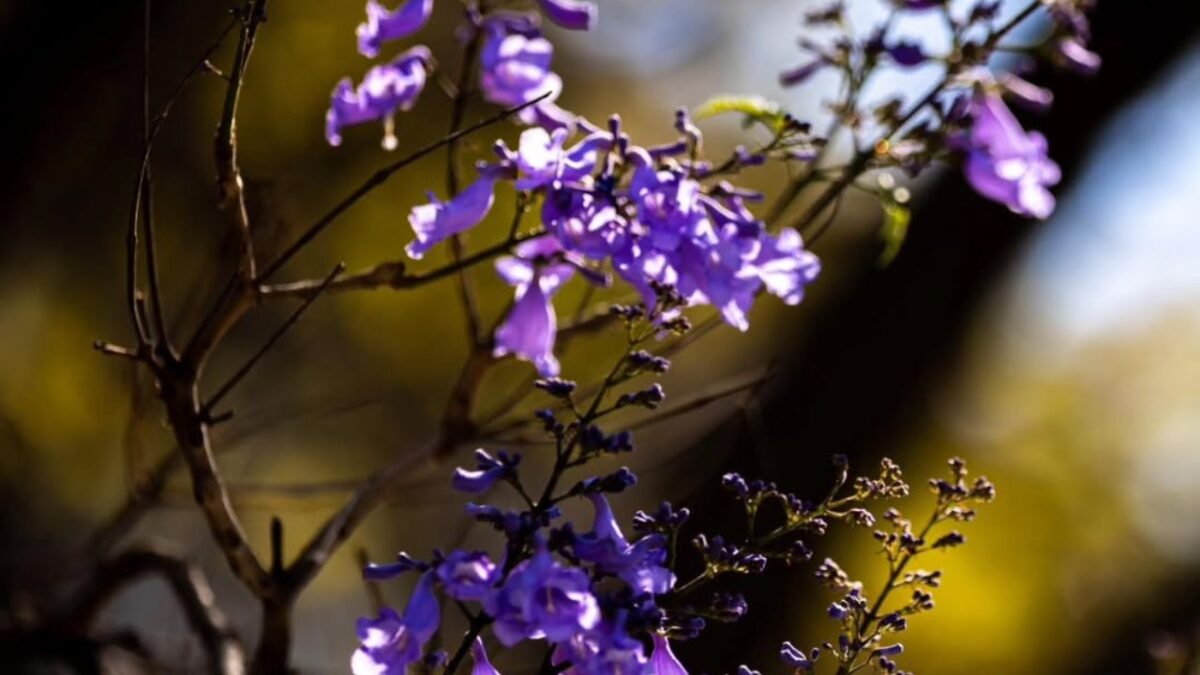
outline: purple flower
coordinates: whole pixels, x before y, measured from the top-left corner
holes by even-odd
[[[480,223],[488,214],[494,202],[494,188],[497,177],[494,172],[484,171],[474,183],[448,202],[442,202],[430,193],[430,203],[414,207],[410,213],[409,221],[417,238],[405,248],[410,258],[421,259],[432,247],[451,236],[465,231]]]
[[[485,610],[495,619],[494,632],[498,640],[507,647],[526,639],[544,638],[554,642],[560,642],[596,626],[600,619],[599,605],[590,590],[589,578],[583,570],[564,566],[554,561],[549,552],[542,548],[529,560],[523,562],[514,569],[500,589],[485,600]]]
[[[553,53],[553,45],[542,36],[531,22],[518,22],[506,16],[487,21],[485,25],[486,36],[480,57],[481,73],[480,82],[485,98],[492,103],[505,106],[521,105],[548,94],[535,108],[549,104],[556,100],[562,88],[561,78],[550,70]],[[540,117],[534,108],[526,108],[518,115],[525,124],[535,124]],[[549,110],[545,115],[552,118],[558,117]]]
[[[392,116],[398,111],[405,111],[411,108],[422,91],[426,81],[426,69],[432,57],[427,47],[417,46],[401,54],[389,64],[375,66],[367,72],[361,84],[355,87],[350,79],[346,78],[339,82],[332,95],[331,106],[326,115],[326,138],[331,145],[338,146],[342,141],[341,130],[345,127],[370,121],[383,120],[385,124],[384,148],[390,150],[396,147],[397,141],[392,129]]]
[[[665,537],[660,534],[647,534],[631,545],[623,535],[606,498],[601,494],[591,494],[588,498],[592,501],[596,512],[593,530],[586,534],[577,536],[573,546],[573,553],[580,559],[594,564],[601,571],[618,576],[639,593],[666,594],[674,585],[676,576],[663,566],[667,556]]]
[[[687,675],[687,671],[670,649],[669,640],[664,636],[656,632],[652,634],[653,650],[650,659],[650,669],[654,675]]]
[[[965,174],[969,183],[982,195],[1007,206],[1016,213],[1041,219],[1048,217],[1055,208],[1055,197],[1046,189],[1060,181],[1060,169],[1047,155],[1047,144],[1044,136],[1036,132],[1026,133],[1015,117],[998,96],[981,92],[974,95],[970,111],[973,121],[966,143],[967,151]]]
[[[420,660],[422,649],[436,631],[440,620],[440,609],[432,588],[433,574],[427,571],[419,580],[403,616],[390,609],[384,609],[377,619],[360,619],[356,629],[362,646],[352,656],[351,667],[354,675],[404,675],[408,665]]]
[[[368,0],[366,8],[367,21],[356,28],[359,52],[369,58],[375,58],[378,54],[381,45],[385,42],[404,38],[420,30],[431,17],[433,6],[433,0],[404,0],[403,4],[394,11],[389,11],[376,0]]]
[[[499,455],[499,459],[494,458],[482,449],[476,449],[475,454],[478,470],[468,470],[460,467],[455,470],[452,482],[453,487],[458,490],[472,494],[477,494],[487,491],[499,480],[512,476],[515,468],[520,460],[520,454],[511,457],[502,451]]]
[[[747,268],[746,274],[751,274],[762,282],[767,291],[783,300],[786,305],[797,305],[802,299],[805,286],[814,281],[820,272],[820,262],[815,255],[804,249],[801,237],[795,230],[784,228],[776,239],[763,232],[757,256]]]
[[[560,365],[553,352],[557,334],[557,319],[551,299],[560,287],[574,275],[576,268],[571,264],[561,261],[562,247],[555,238],[544,237],[521,244],[517,249],[516,256],[503,258],[496,262],[497,271],[506,282],[517,288],[514,304],[507,318],[495,333],[493,354],[498,357],[511,354],[534,364],[542,377],[554,377],[560,373]]]
[[[568,661],[572,666],[567,672],[576,675],[643,675],[651,672],[648,667],[649,661],[646,657],[642,643],[628,634],[625,628],[625,612],[621,611],[617,616],[598,625],[594,630],[578,633],[559,645],[551,661],[558,665]]]
[[[485,553],[455,550],[435,568],[434,573],[443,585],[444,591],[449,597],[464,601],[480,601],[489,593],[496,579],[497,567]]]
[[[476,637],[471,647],[471,654],[474,664],[471,675],[500,675],[497,669],[491,664],[489,660],[481,638]]]
[[[539,0],[542,10],[551,21],[562,27],[573,30],[590,30],[595,24],[597,13],[597,8],[593,3],[582,0]]]

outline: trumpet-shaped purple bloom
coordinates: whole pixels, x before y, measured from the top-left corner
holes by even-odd
[[[617,616],[601,623],[594,630],[578,633],[560,644],[555,653],[553,660],[558,665],[568,661],[572,667],[565,672],[575,675],[651,675],[650,662],[640,641],[629,635],[624,627],[625,613],[620,611]]]
[[[653,651],[650,658],[650,670],[655,675],[687,675],[687,671],[670,649],[669,640],[664,636],[658,633],[652,633]]]
[[[539,0],[542,10],[549,19],[561,27],[573,30],[590,30],[595,24],[597,13],[597,8],[594,3],[583,0]]]
[[[420,659],[422,649],[436,631],[440,621],[440,611],[438,602],[433,592],[433,572],[426,572],[420,578],[403,616],[390,609],[384,609],[377,619],[359,619],[357,630],[361,645],[352,657],[351,666],[354,675],[404,675],[408,666]]]
[[[345,127],[371,121],[383,120],[385,124],[385,135],[383,144],[386,149],[394,149],[397,142],[391,127],[391,119],[396,112],[411,109],[426,83],[426,70],[431,58],[429,50],[423,46],[417,46],[401,54],[390,63],[376,66],[370,69],[356,88],[348,77],[339,82],[332,95],[331,106],[326,115],[326,138],[331,145],[338,146],[342,141],[341,131]]]
[[[473,661],[473,667],[471,675],[501,675],[498,671],[491,663],[488,657],[481,638],[476,637],[471,648],[471,654]]]
[[[417,32],[426,24],[432,14],[433,0],[405,0],[397,9],[390,11],[376,0],[368,0],[366,7],[367,21],[356,28],[359,52],[370,59],[378,56],[381,45],[385,42],[404,38]]]
[[[497,567],[485,553],[456,550],[449,555],[434,569],[434,573],[443,586],[444,591],[449,597],[464,601],[481,601],[491,590],[497,576]]]
[[[550,70],[553,53],[553,45],[541,35],[530,21],[518,21],[505,16],[490,20],[482,27],[486,34],[480,57],[481,73],[480,82],[485,98],[490,102],[505,106],[521,105],[548,94],[546,98],[533,107],[522,110],[519,114],[520,119],[527,124],[538,123],[539,115],[535,108],[552,104],[562,90],[562,79]],[[560,116],[548,109],[544,115],[552,119]]]
[[[783,229],[777,238],[765,233],[762,236],[758,253],[746,268],[744,274],[753,276],[762,282],[767,291],[783,300],[785,304],[792,305],[798,304],[802,300],[805,287],[816,279],[821,269],[818,257],[804,249],[801,237],[794,229]]]
[[[998,96],[988,93],[977,93],[971,103],[972,126],[966,140],[967,152],[965,171],[968,182],[983,196],[1006,205],[1014,212],[1026,216],[1044,219],[1054,211],[1055,199],[1046,187],[1057,184],[1061,175],[1058,165],[1047,156],[1047,141],[1040,133],[1025,131],[1012,113]]]
[[[561,367],[553,352],[557,334],[557,320],[551,297],[575,274],[576,266],[563,261],[563,249],[556,239],[547,236],[524,243],[518,247],[516,256],[503,258],[496,262],[497,271],[506,282],[516,287],[515,302],[506,320],[495,332],[494,355],[498,357],[510,354],[533,363],[543,377],[558,376]]]
[[[601,494],[590,494],[589,498],[596,510],[593,530],[586,534],[577,536],[573,546],[573,553],[580,559],[595,564],[600,571],[618,576],[639,593],[663,594],[669,591],[675,584],[675,575],[663,565],[667,558],[666,539],[660,534],[649,534],[630,544],[623,535],[606,498]]]
[[[498,459],[494,458],[483,449],[477,449],[475,453],[478,469],[472,470],[457,468],[453,476],[452,484],[455,489],[472,494],[477,494],[487,491],[498,481],[512,476],[515,468],[520,461],[520,454],[510,457],[507,453],[501,452]]]
[[[484,172],[474,183],[448,202],[441,202],[431,192],[430,203],[414,207],[409,216],[409,222],[416,236],[415,240],[406,247],[407,254],[414,259],[421,259],[432,247],[450,237],[472,228],[478,224],[487,216],[494,202],[494,191],[496,176],[490,172]]]
[[[541,549],[529,560],[523,562],[514,569],[502,587],[485,599],[485,610],[495,619],[494,632],[501,644],[511,646],[523,640],[544,638],[552,642],[560,642],[596,626],[600,619],[599,605],[590,590],[589,580],[584,570],[559,565],[547,550]]]

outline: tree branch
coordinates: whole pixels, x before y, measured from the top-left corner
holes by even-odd
[[[241,278],[247,283],[252,282],[256,275],[253,246],[253,237],[245,202],[244,185],[237,159],[236,118],[238,104],[246,70],[255,42],[259,25],[265,18],[266,0],[251,0],[247,13],[243,20],[243,28],[232,68],[230,72],[223,111],[214,142],[219,209],[230,217],[241,242]]]
[[[162,551],[147,548],[127,551],[100,564],[92,579],[62,616],[60,623],[67,632],[81,634],[89,633],[104,607],[125,587],[148,575],[161,575],[177,598],[192,628],[204,647],[209,666],[208,671],[214,675],[241,675],[246,672],[244,651],[224,614],[215,603],[213,593],[206,577],[198,567]]]

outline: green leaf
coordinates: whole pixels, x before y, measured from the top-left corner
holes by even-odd
[[[760,123],[773,133],[780,133],[787,125],[787,116],[779,104],[759,96],[716,96],[701,104],[694,112],[695,118],[699,120],[731,113],[739,113],[745,116],[747,124]]]
[[[886,267],[892,263],[898,254],[907,236],[911,219],[911,210],[906,206],[897,202],[889,197],[885,197],[882,203],[884,218],[880,231],[880,237],[884,243],[884,248],[876,262],[879,267]]]

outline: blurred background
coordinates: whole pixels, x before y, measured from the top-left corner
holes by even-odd
[[[1058,212],[1046,223],[1025,222],[974,195],[954,172],[933,173],[916,185],[912,232],[895,262],[880,269],[879,208],[867,198],[847,202],[833,231],[815,247],[825,271],[798,309],[761,299],[745,336],[722,326],[679,355],[665,384],[670,402],[686,403],[779,372],[770,384],[638,430],[639,452],[627,458],[643,484],[615,502],[623,517],[665,499],[694,506],[698,530],[724,520],[730,504],[713,488],[724,470],[769,477],[800,494],[821,495],[831,479],[829,455],[844,452],[865,472],[890,455],[919,487],[954,454],[997,482],[1000,497],[968,529],[969,547],[923,564],[947,570],[936,612],[913,621],[902,666],[919,673],[1194,673],[1200,620],[1200,231],[1200,22],[1191,3],[1099,1],[1093,43],[1106,65],[1092,80],[1043,71],[1030,77],[1058,94],[1051,112],[1023,120],[1046,134],[1065,174]],[[7,65],[6,145],[0,201],[0,615],[12,618],[64,598],[102,549],[162,540],[201,563],[238,630],[253,644],[258,608],[211,545],[183,471],[168,472],[161,501],[137,498],[173,445],[145,376],[92,350],[93,339],[130,342],[123,297],[124,230],[141,136],[141,2],[0,4],[0,47]],[[452,282],[412,292],[375,291],[323,298],[228,401],[237,415],[213,433],[220,462],[253,545],[265,553],[269,519],[282,517],[289,556],[347,495],[347,483],[423,446],[468,349]],[[618,111],[638,143],[670,141],[673,109],[721,93],[758,93],[780,101],[800,119],[820,119],[834,80],[783,91],[776,73],[801,61],[803,0],[600,0],[601,26],[590,34],[553,33],[565,107],[596,120]],[[273,2],[251,64],[238,123],[241,161],[263,258],[389,159],[372,124],[349,130],[343,148],[329,148],[321,135],[330,88],[343,76],[361,77],[369,65],[353,48],[360,3]],[[211,143],[224,89],[217,77],[200,77],[183,95],[158,140],[153,169],[165,291],[175,330],[188,331],[212,297],[228,242],[215,203]],[[355,556],[489,543],[489,534],[461,518],[461,497],[448,490],[447,467],[434,478],[413,479],[344,547],[299,602],[293,663],[304,673],[346,673],[355,618],[370,611]],[[835,630],[822,611],[829,600],[806,568],[770,574],[751,583],[749,617],[679,649],[694,672],[728,673],[744,662],[773,673],[779,641],[816,644]],[[353,269],[403,258],[407,210],[444,181],[440,153],[396,176],[321,237],[281,278],[319,277],[341,259]],[[227,21],[223,4],[163,0],[153,7],[152,89],[160,102]],[[134,627],[171,664],[194,669],[204,658],[160,581],[130,587],[105,614],[106,625]],[[247,358],[291,310],[282,304],[255,312],[221,347],[205,380],[214,388]],[[450,105],[431,85],[415,111],[398,118],[399,157],[444,132]],[[566,377],[589,382],[605,371],[618,336],[599,334],[571,342],[562,358]],[[874,580],[882,568],[865,533],[834,531],[817,554],[836,554],[850,573]],[[453,69],[458,3],[442,0],[421,38]],[[479,410],[490,411],[531,374],[529,366],[507,361],[486,379]],[[497,315],[511,292],[485,265],[471,272],[488,316]],[[471,238],[477,244],[501,240],[511,214],[511,194],[500,193],[497,210]],[[736,124],[718,120],[705,126],[715,158],[746,138]],[[471,138],[468,151],[484,157],[495,135],[514,140],[520,129],[504,125]],[[875,0],[853,0],[853,16],[865,26],[884,9]],[[787,176],[760,170],[743,182],[770,192]],[[579,283],[559,296],[564,316],[582,300]],[[885,86],[916,86],[937,74],[918,71]],[[499,660],[501,671],[527,662],[517,654]],[[408,592],[399,582],[385,589],[395,603]],[[509,419],[520,419],[539,401],[531,396]],[[228,66],[232,40],[213,60]]]

